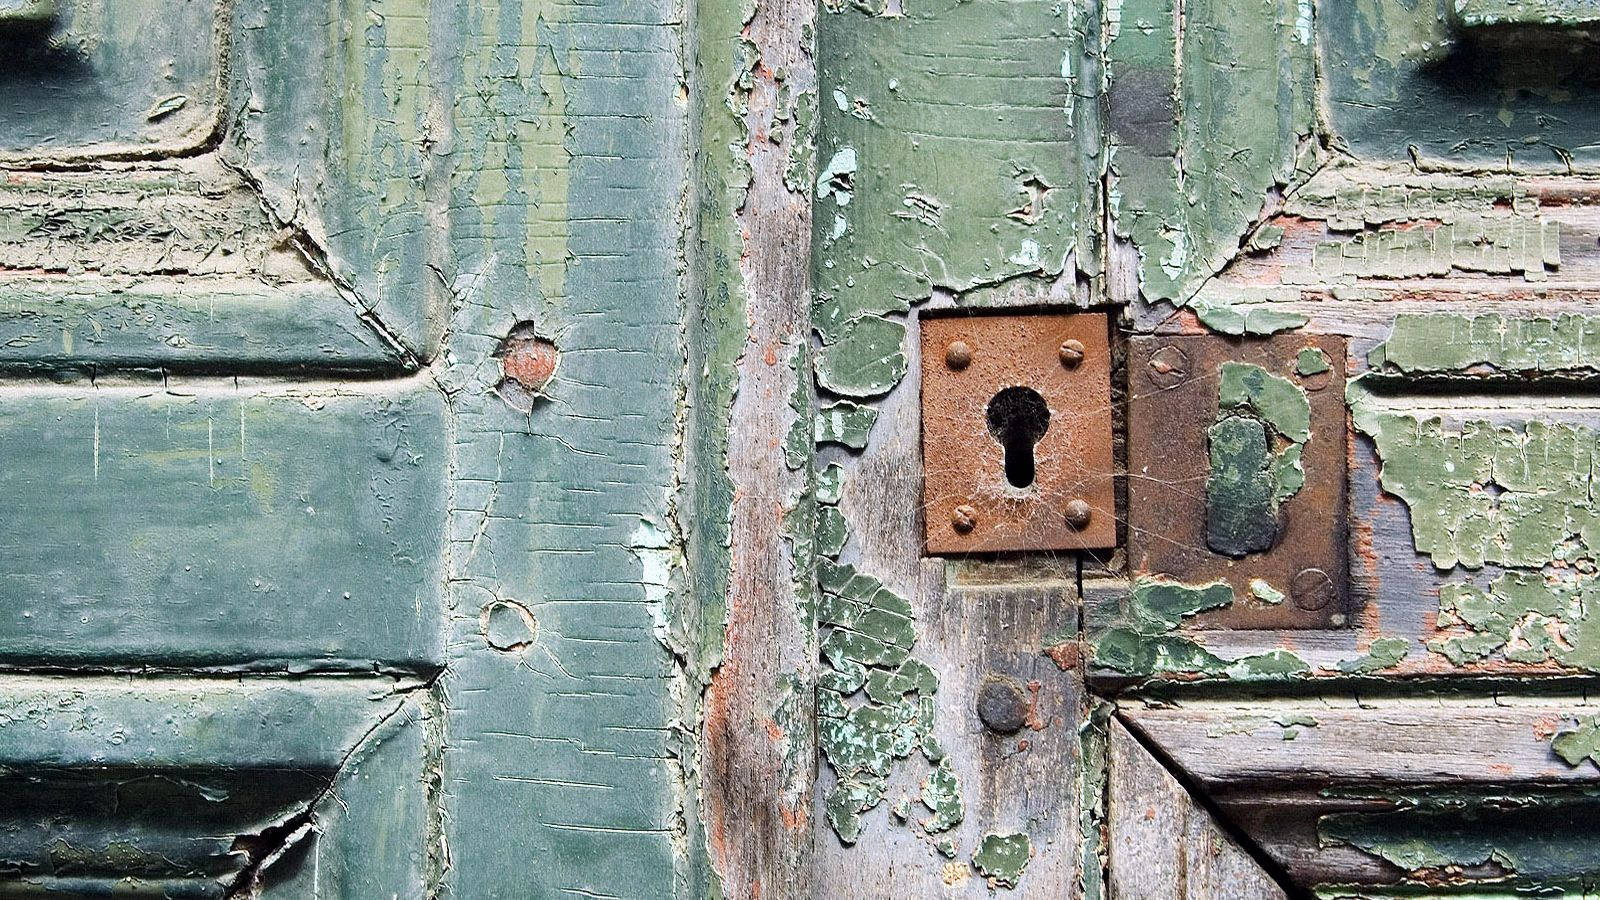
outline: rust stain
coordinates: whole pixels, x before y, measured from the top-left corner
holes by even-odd
[[[1046,727],[1046,723],[1039,717],[1039,702],[1042,685],[1038,680],[1028,681],[1026,686],[1029,693],[1026,715],[1024,720],[1026,727],[1036,731],[1041,731]],[[1019,745],[1021,750],[1026,748]]]
[[[1045,655],[1049,656],[1062,671],[1072,671],[1080,666],[1082,653],[1078,642],[1073,641],[1046,647],[1043,651]]]

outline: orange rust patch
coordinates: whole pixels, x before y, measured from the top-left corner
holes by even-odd
[[[1079,644],[1075,641],[1045,647],[1043,653],[1051,658],[1062,671],[1071,671],[1079,667],[1081,663],[1081,652]]]
[[[500,357],[503,374],[533,392],[541,391],[552,378],[557,364],[558,354],[554,344],[543,338],[513,335],[506,340]]]

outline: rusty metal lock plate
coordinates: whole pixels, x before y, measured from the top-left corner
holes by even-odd
[[[1059,314],[991,315],[925,319],[921,325],[925,534],[929,554],[1108,548],[1116,543],[1108,323],[1104,313]]]
[[[1344,400],[1345,343],[1341,337],[1291,334],[1243,341],[1217,336],[1140,336],[1129,345],[1128,486],[1129,559],[1135,576],[1158,576],[1193,585],[1226,580],[1234,589],[1235,603],[1194,618],[1198,626],[1241,629],[1307,629],[1348,625],[1346,506],[1348,440]]]

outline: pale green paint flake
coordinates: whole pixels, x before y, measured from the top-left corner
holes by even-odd
[[[1094,665],[1134,677],[1184,675],[1250,681],[1271,681],[1310,675],[1311,667],[1299,656],[1287,650],[1275,650],[1232,659],[1223,658],[1177,630],[1187,618],[1201,613],[1226,607],[1236,600],[1233,589],[1226,581],[1194,586],[1155,578],[1141,578],[1136,581],[1128,601],[1128,614],[1117,624],[1099,631],[1091,640]]]
[[[883,801],[889,777],[898,762],[919,753],[934,768],[922,786],[921,801],[934,814],[922,824],[932,834],[958,825],[963,815],[960,781],[932,737],[938,676],[931,667],[911,656],[915,641],[913,612],[909,603],[874,578],[859,573],[851,566],[820,560],[817,569],[822,594],[817,607],[817,622],[822,634],[821,651],[828,668],[818,677],[817,744],[837,779],[823,801],[829,823],[842,843],[853,844],[861,837],[862,816]],[[865,691],[857,704],[853,695]]]
[[[1309,322],[1309,317],[1299,312],[1276,309],[1270,306],[1252,305],[1211,296],[1196,299],[1190,303],[1201,323],[1211,330],[1222,334],[1238,336],[1247,335],[1268,335],[1301,327]]]
[[[1384,636],[1373,640],[1368,647],[1366,655],[1356,658],[1339,662],[1338,667],[1341,672],[1362,675],[1371,674],[1394,666],[1401,662],[1410,651],[1411,641],[1407,638],[1391,636]]]
[[[842,550],[848,536],[848,526],[844,516],[837,506],[829,505],[819,505],[817,513],[817,522],[815,536],[817,552],[824,556],[837,557]]]
[[[972,865],[995,886],[1011,889],[1017,887],[1032,854],[1031,844],[1027,833],[997,833],[991,832],[984,835],[972,857]]]
[[[1276,588],[1264,579],[1256,578],[1250,581],[1250,589],[1252,596],[1264,603],[1271,605],[1278,605],[1282,603],[1286,596],[1284,592]]]
[[[1443,313],[1421,314],[1397,314],[1391,336],[1369,354],[1369,364],[1374,371],[1416,375],[1421,374],[1583,378],[1600,373],[1600,316],[1565,314],[1554,317],[1533,317],[1491,313],[1477,314]]]
[[[1556,733],[1551,740],[1551,749],[1570,766],[1577,767],[1587,760],[1600,767],[1600,716],[1588,715],[1576,717],[1572,725]]]
[[[1218,609],[1231,604],[1235,599],[1232,587],[1224,581],[1196,586],[1155,579],[1140,579],[1134,586],[1130,599],[1130,607],[1135,621],[1150,631],[1169,630],[1174,628],[1185,618],[1205,611]]]
[[[821,407],[816,414],[814,430],[816,444],[837,443],[856,450],[864,449],[871,429],[877,418],[877,410],[848,400],[834,402]]]
[[[816,356],[815,365],[818,385],[834,394],[859,398],[880,396],[889,392],[907,373],[908,362],[904,347],[906,325],[900,320],[875,317],[866,317],[851,321],[841,328],[837,341],[823,346]]]
[[[1318,347],[1306,347],[1299,352],[1296,359],[1296,373],[1303,377],[1313,376],[1330,371],[1331,363],[1326,353]]]
[[[1228,361],[1220,367],[1219,402],[1221,407],[1245,409],[1254,413],[1289,441],[1302,444],[1310,439],[1310,403],[1303,389],[1288,379],[1273,375],[1258,365]]]

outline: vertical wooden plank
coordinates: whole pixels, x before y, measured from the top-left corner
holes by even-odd
[[[1111,900],[1284,900],[1286,894],[1246,851],[1238,846],[1159,761],[1140,745],[1119,720],[1110,722],[1109,827],[1109,876]]]
[[[812,405],[808,371],[810,257],[793,251],[809,242],[811,219],[809,156],[815,117],[815,68],[809,43],[817,5],[806,0],[764,0],[754,3],[706,0],[697,7],[700,144],[698,254],[691,297],[698,305],[690,358],[689,401],[693,441],[688,479],[687,559],[703,647],[701,677],[707,678],[701,739],[702,807],[711,862],[728,898],[799,897],[810,894],[810,850],[816,831],[810,807],[815,772],[814,687],[817,658],[810,539],[815,512],[810,445]]]
[[[1007,839],[1026,834],[1030,856],[1016,874],[1016,889],[1025,896],[1080,897],[1079,728],[1087,703],[1079,670],[1065,671],[1040,651],[1051,634],[1076,634],[1078,615],[1071,559],[1042,563],[950,563],[923,559],[913,606],[919,626],[916,654],[939,674],[934,733],[959,784],[961,820],[947,831],[934,830],[935,815],[919,801],[934,767],[915,756],[897,767],[880,806],[867,814],[862,837],[850,848],[828,832],[818,838],[816,896],[990,897],[989,879],[972,861],[988,836]],[[976,710],[986,687],[1002,700],[1012,690],[1021,699],[1019,730],[1007,733],[987,727]],[[911,813],[903,822],[894,811],[897,805]],[[822,775],[825,789],[834,775]]]

